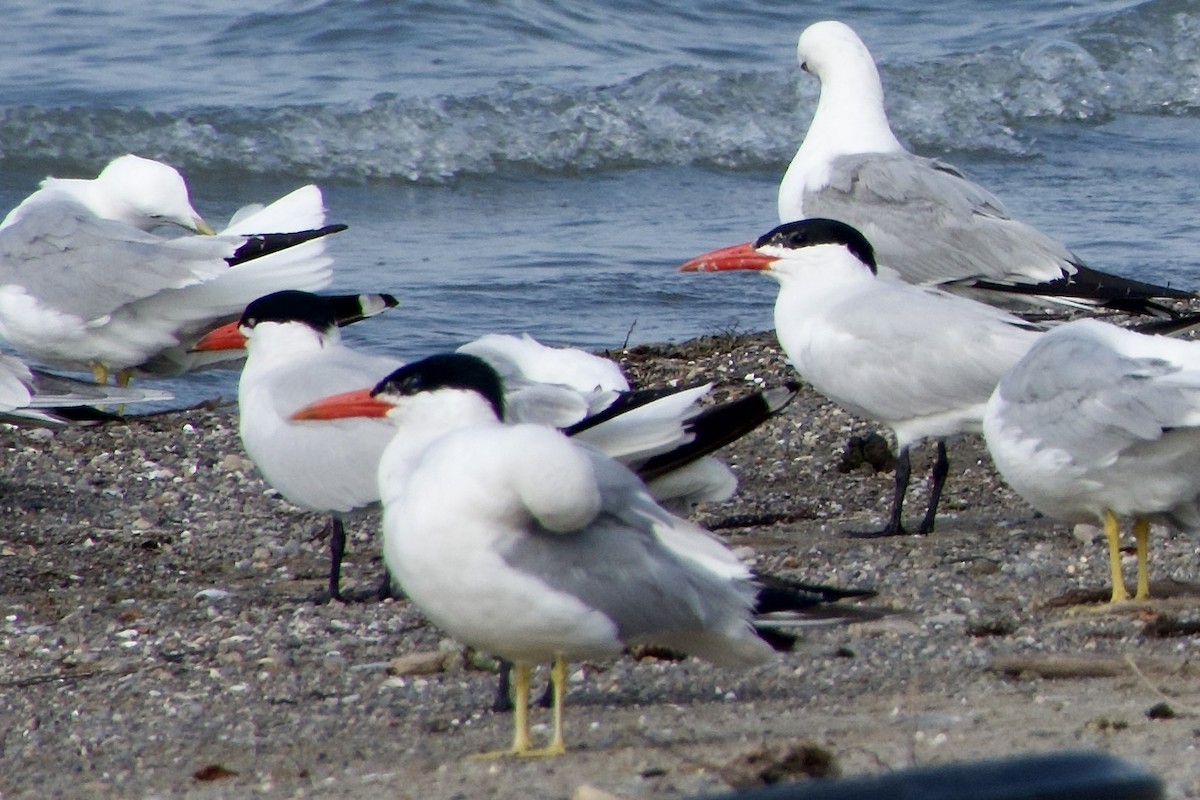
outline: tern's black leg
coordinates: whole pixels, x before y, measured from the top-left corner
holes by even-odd
[[[382,580],[376,592],[376,596],[379,601],[383,601],[387,599],[403,599],[403,594],[395,590],[393,580],[390,571],[385,567]]]
[[[511,696],[511,679],[512,663],[505,660],[500,660],[497,689],[492,706],[492,712],[497,713],[504,713],[511,712],[514,708]]]
[[[330,598],[339,602],[345,602],[340,590],[340,571],[345,549],[346,538],[343,522],[339,516],[335,515],[332,518],[332,530],[330,538],[330,559],[329,590]]]
[[[890,519],[885,527],[876,531],[852,531],[848,534],[855,538],[878,538],[902,535],[906,533],[902,523],[902,509],[911,474],[911,466],[908,446],[902,446],[897,456],[895,471],[895,485],[893,501]]]
[[[938,440],[936,459],[931,472],[930,489],[930,497],[925,516],[917,532],[921,534],[927,534],[934,531],[936,512],[944,484],[949,472],[949,464],[944,440]]]

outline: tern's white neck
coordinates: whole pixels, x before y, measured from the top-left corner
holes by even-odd
[[[777,262],[767,273],[781,285],[775,311],[777,331],[783,339],[784,332],[802,322],[808,323],[826,314],[830,308],[859,291],[870,288],[877,279],[867,266],[843,247],[834,245],[817,245],[794,252]]]
[[[245,371],[253,372],[272,369],[278,365],[287,363],[298,356],[314,353],[340,346],[340,335],[336,327],[323,334],[305,324],[297,322],[260,322],[251,332],[246,343],[247,359]]]
[[[502,425],[488,402],[478,393],[462,390],[444,389],[404,398],[388,415],[397,429],[395,436],[385,451],[380,463],[379,476],[381,495],[386,501],[388,493],[401,486],[425,452],[435,441],[456,430],[479,425]]]

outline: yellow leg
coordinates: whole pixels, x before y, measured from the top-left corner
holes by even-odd
[[[133,374],[133,368],[125,368],[117,372],[115,382],[117,386],[124,388],[128,387],[131,381]]]
[[[563,712],[565,700],[567,671],[566,661],[562,656],[558,656],[554,661],[551,672],[551,679],[554,695],[553,716],[554,728],[553,739],[547,747],[536,750],[531,750],[521,754],[528,757],[538,757],[563,755],[566,751],[563,730]]]
[[[508,756],[534,754],[530,737],[529,714],[529,701],[532,678],[532,666],[524,663],[513,663],[513,713],[514,731],[512,747],[508,750],[492,751],[479,754],[472,758],[489,760]]]
[[[1104,527],[1108,545],[1112,587],[1112,592],[1110,603],[1116,603],[1128,600],[1130,596],[1125,586],[1122,574],[1120,560],[1119,533],[1119,524],[1114,514],[1106,508],[1104,514]]]
[[[1150,528],[1150,523],[1146,518],[1140,517],[1135,520],[1133,529],[1136,542],[1137,570],[1137,586],[1134,600],[1144,600],[1149,599],[1150,592],[1148,562],[1148,548]]]
[[[563,719],[565,704],[567,673],[567,664],[565,658],[560,655],[553,666],[552,677],[555,692],[554,703],[554,738],[551,747],[556,747],[560,753],[565,752],[565,741],[563,731]]]
[[[105,385],[108,383],[109,371],[105,365],[97,362],[92,365],[93,376],[95,383]]]
[[[529,722],[529,701],[532,677],[532,667],[528,664],[514,663],[513,668],[514,735],[512,747],[508,750],[483,753],[473,757],[479,759],[494,759],[506,756],[531,757],[542,757],[562,755],[566,751],[563,733],[563,713],[567,674],[566,660],[561,656],[557,656],[552,666],[551,678],[554,694],[553,718],[554,722],[553,738],[548,746],[536,749],[532,747]]]
[[[515,688],[516,696],[514,712],[514,734],[511,752],[515,754],[521,754],[529,751],[532,747],[530,735],[529,712],[529,703],[532,675],[532,667],[528,664],[516,664],[515,669]]]

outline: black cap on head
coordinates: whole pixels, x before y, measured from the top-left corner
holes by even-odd
[[[835,220],[823,218],[810,218],[781,224],[759,238],[755,243],[755,249],[770,245],[795,250],[805,247],[826,244],[836,244],[844,246],[875,273],[876,265],[873,248],[863,234],[855,228],[845,223]]]
[[[486,361],[475,356],[459,353],[447,353],[434,355],[399,368],[378,384],[372,391],[373,396],[384,392],[404,396],[446,388],[475,391],[490,403],[498,419],[504,419],[503,385],[499,375]]]
[[[251,302],[246,308],[240,320],[240,326],[252,328],[262,322],[300,322],[306,324],[319,332],[327,332],[336,326],[336,317],[334,308],[327,298],[312,293],[295,290],[285,290],[266,295]]]

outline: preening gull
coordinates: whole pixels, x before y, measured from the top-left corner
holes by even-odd
[[[513,745],[497,755],[553,755],[565,751],[562,717],[568,659],[614,657],[630,644],[653,642],[733,667],[746,668],[770,659],[774,650],[753,626],[753,607],[760,590],[748,568],[711,534],[660,507],[634,473],[598,451],[544,424],[504,423],[504,390],[499,374],[480,358],[458,353],[429,357],[393,372],[370,393],[323,400],[299,412],[302,418],[323,419],[363,415],[385,416],[406,432],[393,438],[380,461],[379,484],[384,510],[384,560],[410,598],[441,628],[471,645],[516,664],[516,698]],[[548,747],[533,747],[527,714],[531,669],[537,663],[552,663],[555,731]]]
[[[1096,320],[1077,320],[1060,326],[1045,334],[1000,382],[987,406],[983,429],[988,448],[1003,479],[1035,508],[1049,516],[1071,522],[1101,523],[1105,530],[1109,553],[1113,604],[1129,598],[1120,567],[1119,519],[1132,519],[1137,549],[1137,600],[1149,598],[1148,541],[1151,523],[1160,523],[1172,529],[1194,531],[1200,527],[1200,343],[1138,333]]]
[[[878,266],[896,271],[906,282],[939,287],[989,302],[1011,305],[1016,301],[1106,307],[1136,313],[1170,314],[1170,310],[1153,299],[1193,299],[1192,293],[1123,278],[1091,269],[1061,243],[1009,214],[999,199],[949,164],[909,153],[895,136],[886,116],[882,83],[872,56],[858,35],[843,22],[825,21],[808,26],[799,37],[797,53],[802,69],[818,77],[822,90],[810,127],[779,187],[778,208],[781,223],[816,216],[841,220],[860,230],[874,246]]]
[[[325,210],[319,189],[309,185],[239,219],[216,236],[193,233],[168,239],[146,229],[170,222],[197,231],[212,232],[191,207],[185,184],[174,168],[127,155],[113,162],[94,180],[49,179],[0,223],[0,335],[22,354],[41,363],[93,371],[98,382],[107,382],[110,373],[117,373],[119,383],[127,383],[133,371],[181,373],[201,364],[188,353],[188,345],[206,330],[237,315],[252,299],[279,288],[320,289],[331,281],[330,261],[322,237],[345,227],[324,225]]]

